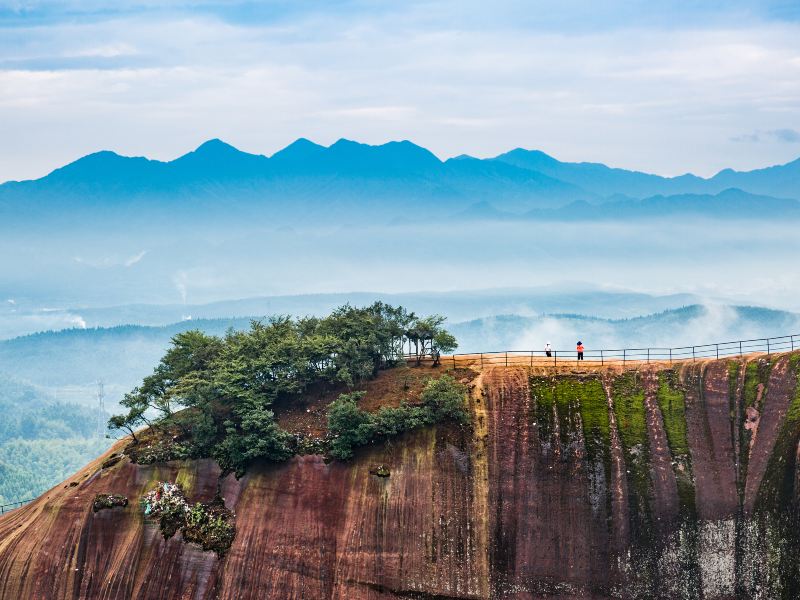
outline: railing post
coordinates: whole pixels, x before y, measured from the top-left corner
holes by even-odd
[[[507,368],[508,364],[508,353],[506,350],[505,355],[505,365]]]
[[[627,363],[626,362],[626,349],[623,349],[623,364]]]
[[[669,351],[669,364],[672,365],[672,348],[670,348]]]
[[[481,368],[482,367],[483,369],[483,353],[480,353]]]
[[[533,358],[534,352],[535,351],[531,350],[530,355],[530,367],[532,367],[533,363]]]
[[[740,354],[739,352],[740,357],[743,356],[743,345],[742,341],[739,341]]]
[[[767,345],[767,351],[768,357],[770,354],[770,339],[768,338],[766,339]]]
[[[647,362],[649,365],[650,361],[650,348],[648,348],[647,351]]]
[[[456,361],[455,354],[452,356],[453,360],[453,367],[455,370],[456,366]]]
[[[794,351],[793,334],[790,336],[791,351]]]
[[[716,350],[716,358],[719,359],[719,344],[715,344]]]
[[[600,352],[601,360],[601,367],[604,363],[603,351],[601,348]]]
[[[554,366],[557,366],[557,352],[555,349],[553,353],[554,361]]]
[[[692,350],[693,363],[694,361],[695,363],[696,357],[695,348],[693,345]]]

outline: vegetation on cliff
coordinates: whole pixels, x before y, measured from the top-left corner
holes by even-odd
[[[232,512],[225,507],[224,500],[218,495],[209,503],[197,503],[190,505],[184,496],[183,490],[179,485],[168,482],[159,482],[155,488],[149,492],[139,502],[146,517],[158,521],[161,533],[166,541],[181,530],[185,542],[200,544],[204,551],[213,551],[220,557],[224,556],[232,544],[236,534],[235,518]]]
[[[339,459],[348,459],[352,457],[355,448],[381,439],[385,439],[416,428],[448,420],[463,424],[469,420],[464,401],[466,388],[448,375],[444,375],[439,378],[428,382],[422,392],[422,403],[419,407],[403,403],[398,407],[383,407],[374,414],[357,407],[357,400],[363,396],[364,392],[357,392],[341,395],[331,406],[328,413],[329,432],[331,436],[329,452],[332,457]]]
[[[457,347],[454,337],[442,328],[443,319],[437,316],[420,318],[404,309],[377,302],[363,309],[345,305],[324,318],[273,317],[265,322],[254,321],[249,331],[232,331],[222,338],[191,330],[174,336],[172,345],[153,372],[121,402],[129,412],[110,418],[109,427],[129,432],[134,442],[128,454],[140,463],[209,456],[217,460],[225,472],[241,474],[253,459],[282,460],[311,446],[323,451],[327,448],[318,441],[299,439],[278,425],[273,408],[277,402],[290,405],[313,387],[343,386],[350,390],[401,361],[406,343],[412,344],[419,357],[424,353],[434,358]],[[432,385],[421,407],[404,406],[373,415],[349,415],[365,422],[357,435],[344,414],[348,410],[347,397],[332,407],[333,421],[348,432],[343,437],[330,436],[331,455],[343,458],[350,455],[348,448],[418,426],[450,418],[463,419],[463,414],[455,414],[448,403],[455,393],[462,400],[464,393],[453,381]],[[162,433],[157,439],[137,448],[139,440],[136,431],[143,424],[157,427]]]

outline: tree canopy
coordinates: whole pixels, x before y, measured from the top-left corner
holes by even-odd
[[[414,344],[418,360],[424,351],[437,358],[439,351],[450,351],[456,347],[456,339],[442,327],[445,318],[438,316],[420,318],[403,308],[378,302],[366,307],[341,306],[325,318],[276,316],[262,321],[253,321],[247,331],[230,331],[222,338],[194,330],[174,335],[170,347],[152,373],[121,401],[127,412],[110,418],[109,428],[128,432],[136,440],[135,430],[143,424],[168,421],[184,428],[191,439],[187,454],[213,455],[225,469],[240,471],[247,461],[261,457],[279,460],[289,456],[289,436],[276,425],[271,407],[276,401],[299,396],[313,384],[344,385],[351,389],[404,358],[406,343]],[[178,419],[171,418],[178,408],[189,408],[188,415]]]

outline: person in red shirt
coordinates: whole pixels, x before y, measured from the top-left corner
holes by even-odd
[[[578,341],[576,349],[577,351],[577,359],[580,361],[584,360],[584,347],[581,341]]]

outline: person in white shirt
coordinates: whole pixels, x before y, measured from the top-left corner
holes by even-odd
[[[545,351],[546,357],[551,357],[552,355],[552,350],[550,342],[548,341],[545,346]]]

